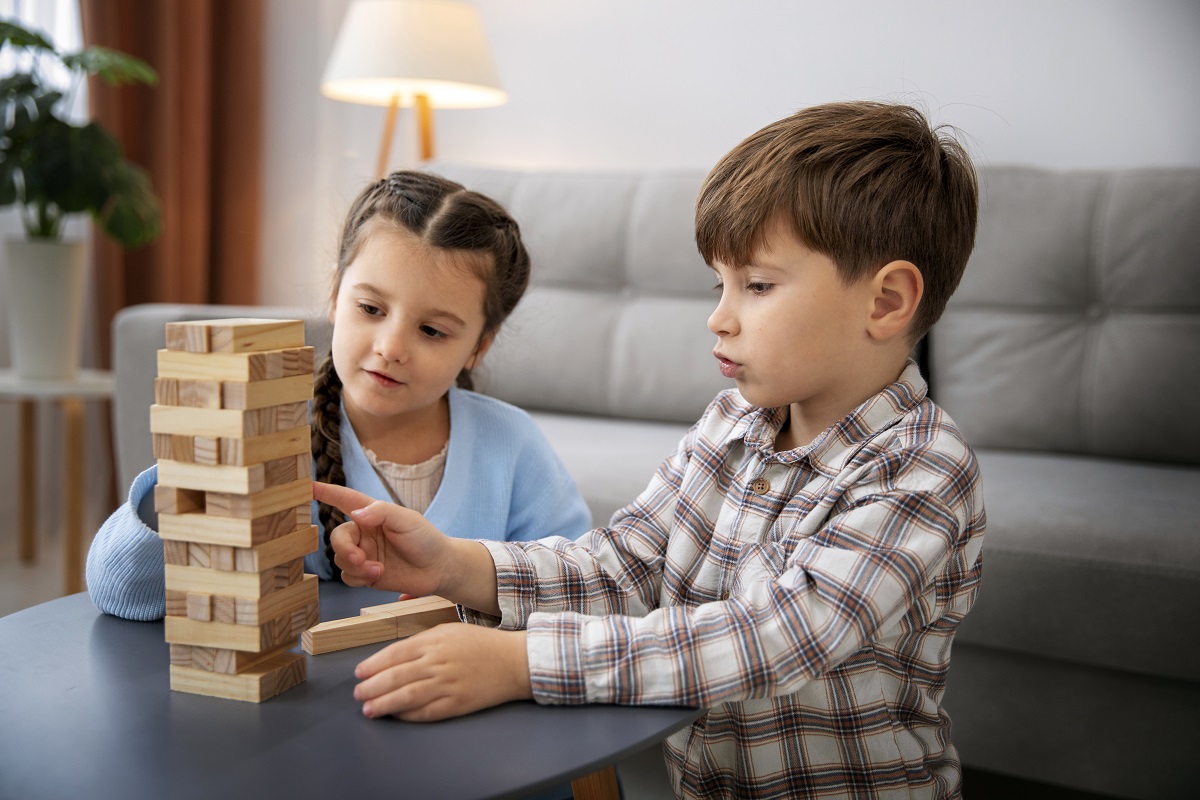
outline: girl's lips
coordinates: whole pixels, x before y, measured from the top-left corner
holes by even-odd
[[[722,375],[727,378],[735,378],[737,374],[741,369],[742,365],[725,358],[719,355],[716,355],[719,365],[719,369]]]
[[[386,387],[397,386],[401,383],[382,373],[369,370],[365,370],[374,382],[381,386]]]

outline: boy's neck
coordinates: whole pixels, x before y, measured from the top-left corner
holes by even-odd
[[[897,365],[888,366],[871,374],[862,374],[862,380],[850,386],[838,399],[820,406],[800,402],[791,404],[787,409],[787,416],[775,441],[774,451],[781,452],[804,447],[812,443],[830,427],[839,422],[864,403],[881,392],[898,379],[907,364],[907,356]]]

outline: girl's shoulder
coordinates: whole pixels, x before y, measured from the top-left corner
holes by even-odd
[[[485,427],[500,428],[517,431],[528,430],[540,430],[531,416],[525,410],[499,399],[468,390],[453,388],[450,391],[450,410],[452,431],[455,424],[467,422],[483,423]]]

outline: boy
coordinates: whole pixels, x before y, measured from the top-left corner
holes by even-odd
[[[546,703],[682,704],[709,708],[706,716],[666,741],[667,763],[676,794],[685,797],[955,797],[961,793],[959,764],[941,703],[953,634],[977,594],[985,520],[975,458],[949,418],[926,397],[926,385],[907,353],[941,314],[973,248],[978,190],[969,158],[955,142],[941,138],[914,108],[880,103],[841,103],[811,108],[768,126],[737,146],[709,174],[697,203],[696,243],[718,279],[721,300],[709,320],[719,367],[739,388],[720,393],[636,501],[577,542],[483,543],[445,538],[415,513],[321,484],[317,496],[351,513],[332,537],[346,583],[443,596],[462,605],[465,620],[499,627],[442,626],[389,646],[358,665],[356,694],[366,715],[435,720],[523,697]]]

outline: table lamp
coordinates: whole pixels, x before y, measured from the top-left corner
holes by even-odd
[[[378,178],[385,173],[399,105],[408,104],[416,109],[422,162],[434,157],[432,108],[475,108],[501,105],[508,99],[505,90],[501,89],[479,15],[474,8],[463,3],[434,0],[355,0],[349,7],[340,28],[321,83],[321,94],[336,100],[388,107],[376,168]]]

